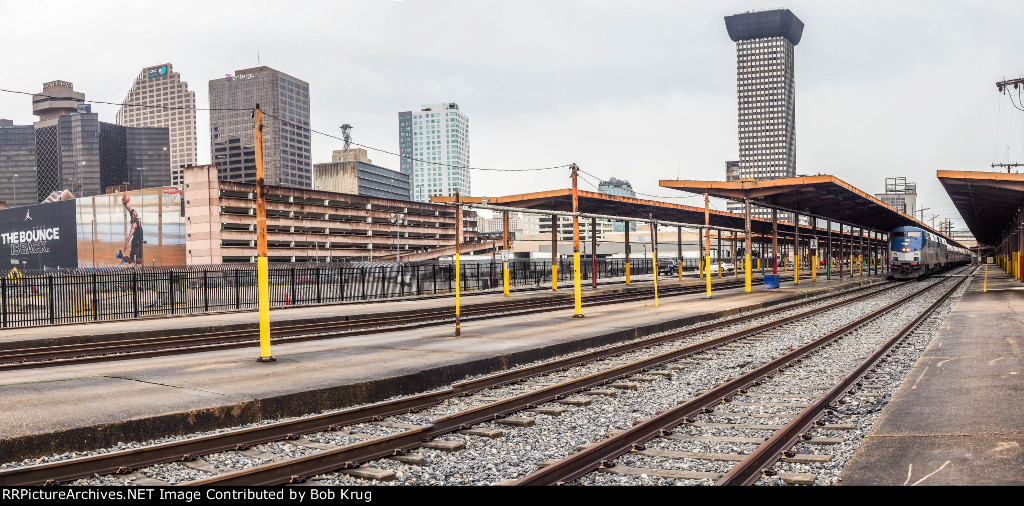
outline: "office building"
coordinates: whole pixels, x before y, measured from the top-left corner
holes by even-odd
[[[210,141],[212,160],[218,169],[218,177],[222,180],[256,182],[255,141],[253,111],[258,103],[264,113],[263,126],[264,177],[267,184],[307,188],[313,188],[312,160],[310,153],[310,121],[309,86],[306,82],[266,66],[244,69],[209,82],[210,106]]]
[[[399,142],[400,164],[400,172],[407,175],[412,182],[413,180],[413,163],[412,116],[412,111],[399,112]],[[414,198],[412,191],[413,187],[411,185],[410,194],[410,201]]]
[[[0,129],[0,184],[11,181],[11,198],[21,206],[41,202],[55,192],[69,191],[78,198],[102,194],[107,187],[127,184],[136,187],[167,186],[170,182],[168,129],[154,127],[142,128],[128,127],[102,122],[85,101],[85,95],[74,91],[72,83],[64,81],[53,81],[44,84],[42,92],[33,96],[33,112],[40,117],[32,126],[17,126],[8,120],[2,123],[7,126]]]
[[[181,187],[184,167],[196,165],[197,160],[196,115],[195,92],[189,90],[187,82],[182,81],[179,73],[174,72],[171,63],[144,68],[136,78],[123,102],[130,105],[122,106],[117,113],[116,124],[129,127],[166,127],[169,133],[170,184]]]
[[[628,181],[618,179],[613,177],[608,180],[600,182],[598,187],[600,193],[604,194],[620,196],[630,198],[636,198],[636,194]],[[614,221],[610,223],[612,232],[624,232],[625,228],[624,222],[618,221]],[[636,223],[630,222],[631,231],[636,231]]]
[[[36,147],[35,130],[32,125],[15,126],[11,120],[0,119],[0,201],[6,202],[7,207],[15,207],[38,203],[36,167]]]
[[[471,195],[470,167],[470,145],[468,136],[469,120],[454,102],[423,106],[420,111],[399,112],[399,140],[403,163],[402,170],[408,170],[405,160],[411,160],[413,199],[425,203],[432,196],[453,196],[457,192],[465,197]],[[411,158],[407,156],[410,148]]]
[[[739,14],[726,17],[725,22],[729,36],[737,45],[737,79],[739,147],[739,171],[730,176],[744,179],[754,178],[758,180],[791,177],[796,176],[794,54],[794,48],[800,41],[804,25],[790,10],[782,9]],[[729,210],[735,212],[742,210],[742,204],[731,204]],[[760,216],[766,214],[764,209],[757,209],[754,214]]]
[[[370,196],[398,200],[409,200],[409,180],[408,175],[375,165],[367,160],[348,160],[314,164],[314,171],[317,190]]]

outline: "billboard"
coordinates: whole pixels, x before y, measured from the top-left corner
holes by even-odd
[[[77,267],[77,241],[75,221],[75,203],[72,199],[49,203],[32,205],[0,210],[0,254],[7,256],[7,261],[0,260],[6,267],[4,271],[12,269],[72,268]]]
[[[175,187],[162,187],[76,199],[77,231],[77,265],[82,268],[103,267],[162,266],[185,264],[185,246],[184,221],[180,190]]]
[[[184,213],[181,190],[176,187],[163,187],[120,193],[100,195],[0,210],[0,266],[6,266],[0,273],[16,268],[20,271],[31,269],[177,266],[186,264]]]

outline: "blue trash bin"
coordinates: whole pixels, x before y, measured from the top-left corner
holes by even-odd
[[[776,289],[780,287],[779,275],[775,274],[764,274],[764,287],[770,289]]]

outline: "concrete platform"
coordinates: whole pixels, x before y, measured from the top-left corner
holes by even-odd
[[[585,319],[573,319],[572,309],[465,323],[457,339],[451,325],[273,346],[276,363],[257,363],[258,348],[231,350],[0,373],[0,453],[6,462],[67,451],[105,447],[121,442],[145,440],[351,406],[442,387],[474,375],[499,372],[524,363],[602,345],[630,340],[647,334],[844,288],[880,282],[885,278],[866,276],[809,283],[809,279],[794,287],[791,278],[774,291],[755,284],[753,293],[745,294],[742,288],[715,292],[713,299],[703,299],[703,294],[663,297],[656,308],[652,300],[584,308]],[[249,312],[89,325],[87,331],[129,332],[133,329],[204,327],[243,324],[257,317]],[[418,306],[454,304],[452,298],[421,301],[393,301],[337,307],[297,308],[273,312],[274,322],[286,317],[304,318],[414,310]],[[50,329],[22,329],[2,339],[37,339],[47,333],[74,338],[74,325]],[[510,298],[548,297],[552,294],[519,292]],[[558,297],[571,297],[572,290],[563,286]],[[505,298],[498,294],[480,296],[480,300]],[[646,284],[640,283],[612,289],[636,289]],[[680,283],[676,279],[660,283],[660,287]]]
[[[1024,485],[1024,370],[1024,284],[1011,278],[995,265],[981,267],[965,294],[948,317],[840,476],[840,485]]]

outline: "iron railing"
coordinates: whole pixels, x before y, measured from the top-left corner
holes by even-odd
[[[29,271],[0,279],[0,328],[6,328],[224,311],[253,309],[257,306],[256,269],[250,263],[182,267]],[[269,270],[271,307],[320,304],[454,293],[454,267],[451,262],[405,264],[365,263],[272,264]],[[461,261],[460,285],[463,291],[500,289],[502,285],[502,262]],[[518,287],[551,285],[551,261],[511,260],[509,264],[510,285]],[[597,259],[598,280],[608,280],[624,277],[625,259]],[[572,282],[572,258],[559,260],[558,276],[560,287]],[[652,274],[652,260],[632,259],[631,275],[640,276]],[[585,257],[581,259],[581,279],[592,283],[594,268],[593,260]],[[684,270],[697,270],[697,260],[684,260]]]

